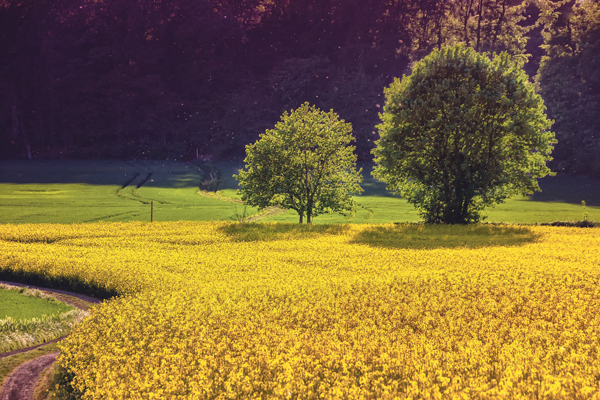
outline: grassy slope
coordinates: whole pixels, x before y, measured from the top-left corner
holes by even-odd
[[[154,201],[154,219],[158,221],[187,220],[233,220],[244,210],[242,205],[212,197],[199,196],[198,186],[203,178],[200,170],[192,164],[169,161],[18,161],[14,162],[0,161],[0,223],[68,223],[104,221],[148,221],[150,217],[150,201]],[[585,200],[588,204],[587,211],[589,219],[600,221],[600,184],[582,178],[552,177],[541,180],[542,193],[534,195],[531,199],[521,198],[512,199],[487,211],[488,222],[527,223],[540,223],[561,220],[582,220],[584,211],[580,201]],[[356,214],[345,216],[338,214],[318,216],[314,223],[381,223],[418,221],[419,217],[409,203],[386,192],[384,185],[370,177],[367,165],[365,171],[364,193],[356,198],[358,205]],[[242,164],[222,163],[218,165],[222,175],[221,196],[240,200],[235,192],[237,185],[232,176]],[[263,219],[268,221],[297,222],[298,218],[294,211]],[[256,209],[248,209],[249,213],[256,213]]]
[[[16,319],[23,319],[38,318],[43,315],[47,315],[66,312],[74,308],[63,303],[53,300],[38,298],[27,296],[12,290],[0,289],[0,320],[9,317]]]

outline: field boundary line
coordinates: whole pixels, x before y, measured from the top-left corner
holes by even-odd
[[[216,193],[200,189],[197,193],[198,195],[203,197],[210,198],[223,201],[224,202],[243,204],[243,201],[235,198],[227,197],[221,195]]]
[[[270,206],[272,207],[267,207],[261,211],[246,217],[243,222],[257,222],[263,219],[273,217],[287,212],[287,210],[277,206]],[[244,204],[243,201],[235,198],[227,197],[221,195],[214,192],[204,190],[200,190],[196,193],[200,196],[213,199],[220,200],[224,202],[232,203],[237,204]]]
[[[15,355],[29,352],[37,349],[41,347],[46,346],[50,344],[57,343],[66,338],[68,336],[66,335],[51,340],[44,343],[29,347],[20,349],[12,350],[8,352],[2,353],[0,353],[0,359],[6,358]]]
[[[257,222],[261,220],[283,214],[287,212],[288,210],[282,208],[277,206],[271,206],[273,207],[268,207],[257,213],[246,218],[244,222]]]
[[[0,283],[13,286],[21,287],[25,287],[31,289],[37,289],[43,291],[71,296],[90,303],[96,304],[101,302],[102,300],[98,298],[86,295],[76,293],[68,291],[58,289],[54,289],[42,287],[26,284],[16,282],[6,281],[0,280]],[[73,304],[71,305],[78,306]]]

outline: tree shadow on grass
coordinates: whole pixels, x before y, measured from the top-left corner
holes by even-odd
[[[371,246],[398,249],[428,249],[451,248],[467,248],[472,249],[493,246],[518,246],[533,242],[539,237],[527,227],[500,226],[486,225],[461,226],[453,225],[439,225],[407,224],[405,225],[383,226],[371,227],[362,231],[354,238],[353,243],[364,244]]]
[[[0,183],[23,184],[83,184],[104,186],[108,185],[125,187],[129,186],[138,187],[184,188],[191,187],[198,187],[203,179],[203,173],[198,166],[188,163],[174,161],[140,160],[123,161],[117,160],[0,160]],[[43,188],[26,188],[20,193],[33,195],[48,194],[57,189],[51,187],[47,189]]]
[[[343,233],[349,229],[349,225],[314,225],[286,223],[237,223],[235,224],[230,224],[220,227],[219,230],[234,240],[246,242],[257,241],[269,241],[298,239],[315,238],[324,235],[335,235]]]

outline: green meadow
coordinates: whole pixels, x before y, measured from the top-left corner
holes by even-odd
[[[28,296],[16,290],[12,290],[0,288],[0,321],[7,318],[20,319],[40,318],[45,315],[50,315],[58,313],[64,313],[74,308],[63,303],[53,299]]]
[[[139,161],[0,161],[0,223],[84,223],[102,221],[149,221],[151,217],[156,221],[201,220],[235,220],[252,215],[256,220],[267,221],[298,222],[296,212],[277,210],[257,215],[258,210],[243,205],[236,194],[237,182],[232,176],[243,165],[239,163],[195,164],[182,162],[137,160]],[[486,211],[486,222],[524,224],[547,223],[555,221],[577,221],[586,218],[600,222],[600,182],[585,178],[557,176],[544,178],[540,182],[542,192],[529,197],[516,197]],[[363,164],[364,192],[355,198],[358,206],[355,213],[344,215],[337,213],[318,216],[314,223],[376,223],[415,222],[420,220],[412,205],[386,191],[384,185],[370,177],[370,166]],[[214,191],[218,182],[218,192]]]

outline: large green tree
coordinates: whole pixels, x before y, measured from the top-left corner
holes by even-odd
[[[436,50],[415,65],[410,76],[395,80],[385,91],[386,101],[379,130],[380,138],[374,151],[376,166],[373,174],[414,205],[427,222],[464,224],[479,221],[482,209],[516,194],[529,194],[539,189],[536,179],[552,173],[546,165],[555,141],[542,99],[535,92],[520,62],[515,61],[506,53],[492,56],[478,53],[473,48],[457,45]]]
[[[349,145],[353,140],[351,124],[344,122],[333,111],[324,112],[305,102],[303,105],[289,113],[285,112],[274,128],[266,131],[257,142],[246,147],[246,166],[235,176],[238,180],[242,199],[245,203],[262,209],[271,206],[278,206],[297,211],[301,224],[306,215],[306,223],[311,223],[313,217],[326,212],[351,211],[354,207],[352,195],[362,191],[359,185],[362,179],[360,172],[356,170],[356,158],[354,146]]]

